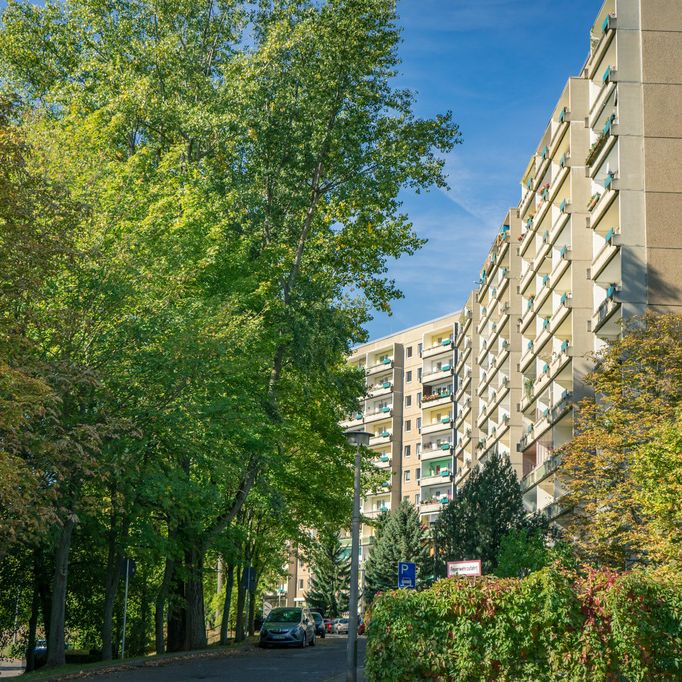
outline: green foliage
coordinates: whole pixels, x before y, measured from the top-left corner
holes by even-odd
[[[679,571],[679,513],[677,501],[680,491],[679,433],[676,425],[682,405],[682,314],[648,314],[643,318],[634,318],[624,327],[622,337],[606,345],[596,357],[596,367],[586,380],[595,393],[580,402],[577,412],[575,436],[560,449],[558,476],[567,492],[563,503],[571,513],[565,515],[564,520],[583,560],[623,568],[633,563],[669,565]]]
[[[323,616],[330,618],[338,617],[347,611],[349,595],[348,588],[350,576],[350,559],[348,548],[341,544],[340,531],[325,533],[318,537],[310,553],[309,563],[311,574],[309,589],[305,596],[307,604],[311,609],[319,611]]]
[[[398,574],[398,563],[404,561],[416,563],[417,577],[417,588],[423,587],[427,583],[430,564],[427,531],[421,524],[418,511],[409,501],[403,501],[383,518],[379,526],[379,531],[371,548],[370,554],[365,564],[365,598],[367,603],[371,603],[377,593],[393,589],[397,586]]]
[[[557,564],[542,569],[522,579],[485,577],[476,579],[456,578],[441,581],[423,592],[395,591],[383,595],[374,602],[368,626],[367,674],[371,682],[408,682],[427,679],[451,679],[460,682],[478,682],[482,680],[530,680],[548,682],[562,679],[592,682],[621,679],[636,681],[679,679],[682,669],[682,590],[678,582],[660,580],[644,572],[619,574],[607,571],[574,572]]]
[[[66,547],[60,525],[75,523],[68,583],[52,603],[68,603],[67,623],[74,636],[109,650],[121,625],[120,559],[127,554],[139,562],[130,611],[131,642],[141,650],[149,643],[154,608],[175,648],[202,646],[205,635],[205,561],[237,551],[236,563],[257,562],[264,575],[274,575],[287,541],[300,542],[304,528],[325,528],[349,517],[353,458],[338,424],[362,392],[362,378],[344,362],[374,309],[386,310],[400,293],[387,275],[388,260],[412,253],[423,243],[401,210],[399,196],[405,187],[418,191],[445,185],[442,155],[460,140],[449,113],[426,120],[415,116],[413,94],[393,87],[400,30],[394,0],[306,0],[294,3],[192,2],[69,0],[42,4],[14,1],[4,9],[0,31],[1,85],[19,100],[2,113],[0,197],[0,476],[16,486],[0,491],[0,532],[14,544],[39,549],[49,574],[60,543]],[[25,593],[33,590],[29,570],[21,581]],[[49,620],[49,598],[36,615]]]
[[[543,535],[547,527],[541,517],[528,517],[524,509],[519,482],[507,458],[494,453],[487,459],[482,468],[474,470],[456,496],[441,513],[434,527],[434,536],[440,556],[446,561],[481,559],[484,573],[492,572],[496,567],[502,541],[509,532],[515,530],[536,530]]]
[[[513,529],[502,538],[496,562],[497,564],[494,573],[497,577],[523,577],[546,566],[549,562],[549,551],[541,534],[537,532],[530,532],[525,529]]]

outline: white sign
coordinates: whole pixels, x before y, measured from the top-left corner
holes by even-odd
[[[458,575],[471,576],[481,576],[482,574],[481,560],[471,560],[467,561],[455,561],[447,563],[447,576],[450,577]]]

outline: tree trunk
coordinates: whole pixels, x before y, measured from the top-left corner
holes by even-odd
[[[202,553],[194,549],[188,553],[186,560],[188,571],[188,577],[186,585],[186,595],[187,623],[185,635],[185,650],[192,650],[206,648],[207,644],[203,589],[203,564],[204,558]]]
[[[111,524],[108,541],[107,571],[105,581],[105,598],[102,629],[102,660],[107,661],[112,659],[113,623],[114,610],[121,574],[121,564],[123,560],[123,553],[116,537],[116,520],[115,515],[112,511]],[[125,522],[122,529],[122,539],[127,538],[127,525]]]
[[[238,574],[237,603],[237,607],[234,642],[240,642],[245,639],[244,632],[244,611],[246,591],[244,583],[245,567],[242,567]]]
[[[38,578],[38,570],[37,561],[34,557],[34,580],[30,615],[28,626],[28,636],[26,652],[26,662],[25,673],[35,670],[35,656],[34,651],[36,643],[36,635],[38,616],[40,605]]]
[[[70,515],[60,532],[55,553],[53,582],[52,583],[52,599],[48,640],[47,667],[65,665],[65,643],[64,638],[65,610],[69,561],[69,554],[72,536],[75,523],[75,515]]]
[[[164,610],[174,570],[174,559],[167,557],[165,562],[164,575],[155,600],[155,647],[157,656],[163,654],[165,650],[164,629]],[[169,619],[170,617],[170,608],[169,610]]]
[[[185,599],[185,584],[174,570],[173,576],[170,582],[169,591],[168,617],[167,626],[167,651],[172,652],[181,651],[184,645],[185,639],[187,611]]]
[[[225,646],[228,642],[229,624],[229,619],[231,604],[231,600],[233,588],[235,567],[233,563],[229,563],[227,569],[227,576],[225,590],[225,597],[222,614],[220,637],[220,644]]]

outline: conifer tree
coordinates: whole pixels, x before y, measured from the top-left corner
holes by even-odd
[[[310,608],[329,618],[337,618],[348,609],[350,570],[350,558],[347,548],[342,545],[339,531],[335,533],[328,533],[320,536],[312,551],[310,565],[311,569],[310,590],[304,595]]]
[[[434,537],[441,555],[445,561],[481,559],[483,571],[487,573],[495,569],[502,540],[511,530],[523,529],[544,531],[546,524],[538,517],[527,517],[523,505],[520,485],[508,459],[496,453],[489,457],[482,468],[473,471],[460,492],[443,511],[434,527]]]
[[[417,587],[424,585],[427,571],[429,567],[429,547],[426,529],[421,525],[418,512],[411,503],[403,500],[395,510],[388,514],[380,530],[365,566],[365,600],[369,604],[378,592],[397,588],[398,570],[398,563],[402,561],[414,562],[417,567]]]

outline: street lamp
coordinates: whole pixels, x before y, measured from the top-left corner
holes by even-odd
[[[357,682],[357,640],[358,618],[358,591],[360,528],[360,481],[361,459],[361,446],[367,446],[371,437],[370,433],[359,431],[345,432],[348,443],[356,446],[356,451],[354,473],[354,490],[351,535],[351,563],[348,636],[346,657],[347,661],[346,682]]]

